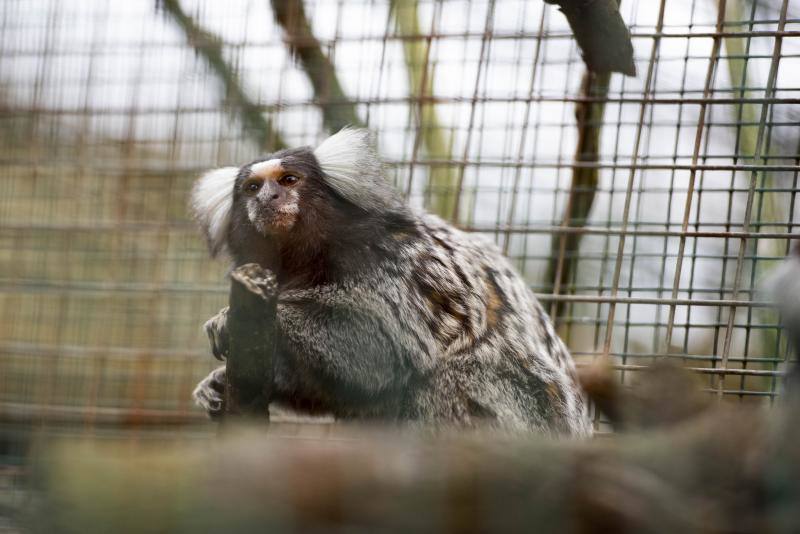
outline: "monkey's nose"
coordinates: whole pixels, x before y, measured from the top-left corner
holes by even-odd
[[[266,182],[262,188],[259,195],[261,202],[268,203],[274,202],[280,198],[281,191],[279,190],[277,185],[269,182]]]

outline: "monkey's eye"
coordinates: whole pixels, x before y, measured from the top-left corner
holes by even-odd
[[[292,175],[284,175],[284,176],[280,178],[278,182],[282,185],[285,186],[289,186],[294,184],[298,182],[299,180],[298,176]]]
[[[258,180],[249,180],[243,184],[243,191],[250,193],[255,193],[259,191],[262,186],[262,182]]]

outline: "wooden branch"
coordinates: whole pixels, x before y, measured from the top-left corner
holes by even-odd
[[[595,163],[599,161],[601,131],[610,77],[610,73],[598,74],[588,70],[583,77],[581,88],[581,97],[587,97],[576,104],[575,113],[578,133],[575,157],[576,163],[590,162]],[[597,167],[585,167],[578,165],[572,168],[572,178],[567,201],[562,219],[562,227],[582,227],[586,224],[595,199],[599,172]],[[545,280],[553,293],[564,293],[563,289],[568,286],[577,267],[577,258],[582,235],[578,233],[561,234],[552,236],[550,260]],[[558,323],[565,310],[567,302],[557,300],[552,303],[550,313],[554,321]]]
[[[581,100],[576,105],[575,113],[578,132],[575,159],[576,163],[599,162],[601,133],[611,72],[620,72],[631,76],[635,75],[635,65],[633,61],[633,50],[629,32],[619,13],[620,0],[544,0],[549,3],[558,5],[567,18],[574,35],[582,51],[586,68],[581,85]],[[583,167],[576,165],[573,169],[570,189],[562,220],[562,227],[582,227],[586,224],[596,196],[599,173],[597,167]],[[551,239],[551,254],[545,279],[553,293],[559,294],[570,282],[576,270],[581,237],[579,233],[562,234]],[[551,305],[550,314],[557,326],[566,309],[567,302],[555,300]]]
[[[277,308],[277,286],[274,274],[252,263],[238,267],[231,274],[231,286],[227,324],[229,339],[229,351],[226,366],[226,416],[251,416],[269,419],[269,405],[273,380],[273,356],[275,348],[275,320]]]
[[[188,42],[206,61],[210,68],[219,78],[224,86],[226,103],[231,106],[242,122],[246,134],[253,138],[262,150],[273,151],[287,146],[279,133],[273,127],[270,121],[265,118],[259,106],[250,100],[237,76],[236,71],[224,58],[222,41],[216,36],[200,27],[192,18],[184,12],[180,4],[180,0],[161,0],[166,11],[184,33]]]
[[[334,67],[328,56],[323,52],[320,44],[314,35],[309,21],[306,15],[302,0],[270,0],[274,16],[286,34],[286,43],[292,53],[296,55],[313,88],[315,98],[322,111],[324,125],[328,131],[335,132],[348,125],[357,126],[363,125],[357,114],[355,106],[346,95],[338,78]]]
[[[630,34],[619,12],[618,0],[545,0],[546,4],[557,4],[566,17],[575,38],[582,52],[583,58],[589,69],[597,73],[619,72],[631,76],[637,75],[633,56],[633,49]]]

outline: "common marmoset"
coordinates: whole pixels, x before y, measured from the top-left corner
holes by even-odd
[[[190,204],[214,254],[227,253],[235,266],[254,262],[275,272],[279,284],[277,350],[274,361],[274,401],[302,411],[331,413],[340,418],[403,420],[471,426],[486,423],[513,430],[532,429],[556,435],[585,436],[592,431],[569,352],[527,285],[495,247],[476,236],[462,232],[433,215],[412,210],[385,179],[383,166],[366,130],[344,129],[313,149],[306,147],[281,151],[238,168],[223,168],[206,173],[194,186]],[[200,383],[193,394],[196,402],[213,416],[223,411],[224,370],[221,366]],[[221,359],[227,350],[226,309],[206,323],[215,355]]]

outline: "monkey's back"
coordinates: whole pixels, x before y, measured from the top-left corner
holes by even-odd
[[[417,325],[407,325],[409,330],[422,330],[423,342],[428,349],[425,378],[409,402],[409,416],[426,420],[452,421],[462,424],[479,424],[486,422],[510,429],[532,429],[564,435],[586,435],[591,432],[585,404],[575,378],[574,364],[568,351],[556,333],[548,317],[524,281],[498,249],[478,236],[461,232],[433,215],[419,214],[415,236],[401,235],[392,236],[399,244],[394,280],[404,280],[405,287],[398,299],[396,312],[402,321],[416,321]]]

